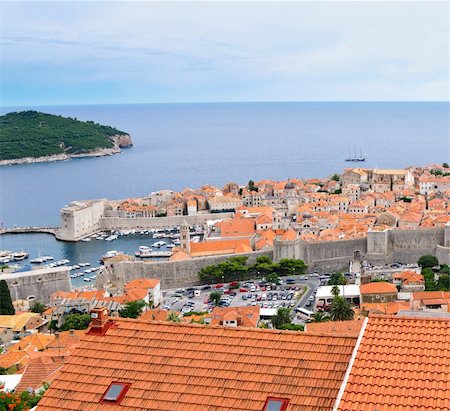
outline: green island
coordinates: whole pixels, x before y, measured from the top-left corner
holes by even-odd
[[[80,121],[75,118],[69,118],[35,111],[11,112],[0,117],[0,164],[14,164],[24,162],[32,162],[62,160],[72,157],[97,156],[116,154],[123,148],[133,146],[129,134],[112,127],[98,124],[91,121]]]

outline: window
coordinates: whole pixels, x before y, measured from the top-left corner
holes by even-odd
[[[265,407],[264,405],[263,411],[285,411],[287,408],[289,400],[288,399],[278,398],[273,398],[269,397],[266,402]]]
[[[112,402],[119,403],[122,399],[130,386],[130,384],[128,383],[113,382],[110,385],[102,398],[102,401],[107,402]]]

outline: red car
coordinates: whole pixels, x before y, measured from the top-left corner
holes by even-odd
[[[217,284],[213,286],[214,288],[218,289],[223,287],[223,284]]]
[[[239,292],[247,292],[249,291],[245,288],[241,288],[240,287]]]
[[[234,287],[239,285],[239,282],[235,281],[231,282],[229,285],[230,287]]]

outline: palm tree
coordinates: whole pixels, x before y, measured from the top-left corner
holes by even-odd
[[[333,321],[343,321],[352,320],[354,317],[354,312],[350,303],[346,301],[344,297],[339,296],[335,296],[333,299],[330,310],[330,316]]]
[[[340,294],[340,290],[338,285],[334,284],[331,290],[331,294],[335,297],[339,295]]]
[[[318,311],[320,312],[315,312],[310,318],[308,322],[323,322],[330,321],[330,316],[329,316],[323,312],[322,312]]]

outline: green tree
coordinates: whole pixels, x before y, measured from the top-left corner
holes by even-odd
[[[262,276],[266,276],[266,275],[274,272],[276,266],[269,257],[265,256],[260,256],[256,258],[256,263],[249,268],[249,271],[254,275]]]
[[[50,331],[56,331],[58,330],[57,323],[58,323],[57,320],[51,320],[48,327]]]
[[[211,265],[203,268],[199,271],[198,276],[200,281],[205,284],[210,284],[215,283],[221,280],[224,275],[223,271],[219,266],[215,265]]]
[[[437,287],[435,279],[435,275],[432,269],[430,268],[425,268],[422,270],[422,274],[424,278],[425,288],[426,291],[436,291]]]
[[[340,290],[338,285],[336,284],[334,285],[333,286],[331,290],[331,294],[336,297],[337,296],[340,294]]]
[[[216,306],[218,306],[221,300],[221,293],[218,291],[214,291],[209,294],[209,301],[210,301]]]
[[[278,308],[276,313],[271,319],[272,324],[274,328],[280,329],[283,325],[287,324],[291,324],[290,308]]]
[[[335,173],[331,178],[331,180],[336,181],[340,181],[340,177],[339,175]]]
[[[256,187],[254,182],[253,180],[249,180],[247,187],[249,191],[256,191],[256,192],[258,191],[258,187]]]
[[[42,303],[38,301],[37,301],[32,305],[31,310],[31,312],[36,313],[42,314],[46,309],[47,307]]]
[[[310,318],[308,322],[325,322],[330,321],[331,318],[326,314],[323,312],[322,312],[318,311],[320,312],[315,312]]]
[[[431,255],[424,255],[420,257],[417,263],[420,267],[425,268],[429,268],[434,267],[439,265],[438,259],[435,256]]]
[[[119,310],[119,316],[123,318],[137,318],[141,315],[144,308],[147,304],[145,301],[141,300],[136,300],[138,301],[133,301],[126,303],[125,307],[121,310]]]
[[[178,314],[175,312],[170,312],[167,318],[168,321],[173,322],[177,322],[177,323],[181,321]]]
[[[328,285],[343,285],[347,284],[347,279],[339,272],[334,272],[336,273],[332,273],[328,282]]]
[[[67,331],[72,329],[76,330],[80,330],[87,329],[91,321],[91,316],[88,314],[70,314],[65,317],[62,325],[60,329],[62,331]]]
[[[276,268],[276,272],[281,276],[297,275],[301,275],[305,273],[308,267],[303,260],[295,259],[281,259],[278,264]]]
[[[450,291],[450,275],[448,274],[439,274],[437,284],[437,290],[440,291]]]
[[[449,168],[449,164],[445,162],[441,165],[445,168]]]
[[[280,277],[275,273],[271,273],[265,276],[265,280],[269,283],[274,284],[279,284],[280,282]]]
[[[332,301],[330,309],[330,316],[333,321],[343,321],[352,320],[354,317],[354,312],[351,305],[344,297],[340,296],[335,296]]]
[[[450,274],[450,266],[446,265],[448,264],[444,264],[442,265],[441,266],[439,272],[442,273],[446,274]]]
[[[10,293],[9,288],[5,280],[0,280],[0,315],[13,315],[15,314],[15,310],[12,301]]]

